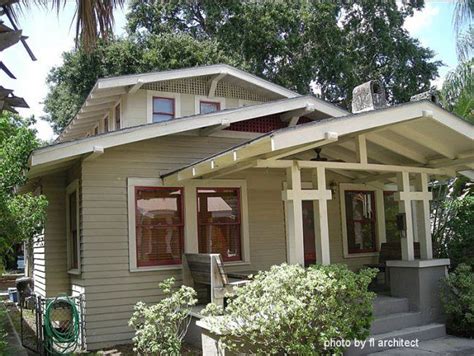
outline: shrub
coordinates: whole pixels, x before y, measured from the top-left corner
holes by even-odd
[[[474,337],[474,273],[471,267],[465,264],[461,264],[445,278],[441,292],[441,298],[445,312],[447,315],[447,328],[449,333],[461,336]]]
[[[331,340],[341,340],[364,339],[368,336],[372,317],[372,301],[375,294],[367,291],[369,284],[375,275],[375,270],[363,270],[359,273],[352,272],[344,265],[312,266],[307,269],[297,265],[282,265],[274,266],[268,271],[258,273],[250,283],[236,290],[236,296],[228,302],[225,315],[218,317],[209,316],[205,319],[212,332],[223,335],[220,339],[222,348],[232,351],[243,351],[244,347],[257,354],[316,354],[322,351],[326,353],[338,353],[342,351],[341,347],[333,347],[325,348],[325,343]],[[215,316],[217,308],[212,305],[205,309]]]
[[[192,287],[181,286],[179,289],[173,291],[173,287],[175,283],[174,278],[170,278],[159,284],[163,292],[165,298],[156,304],[149,306],[142,302],[138,302],[134,308],[134,312],[128,324],[135,329],[134,346],[134,351],[147,355],[161,355],[166,354],[171,355],[180,354],[182,340],[185,335],[191,319],[190,314],[190,308],[197,303],[196,293]]]

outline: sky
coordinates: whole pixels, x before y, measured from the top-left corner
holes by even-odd
[[[25,12],[19,20],[24,35],[29,37],[27,41],[38,60],[34,62],[30,59],[22,45],[18,44],[7,49],[2,54],[2,60],[15,75],[18,79],[12,80],[4,73],[0,71],[0,80],[3,86],[14,90],[14,94],[25,98],[30,107],[29,109],[19,109],[20,114],[24,116],[34,115],[37,120],[36,127],[37,135],[40,139],[48,141],[55,137],[51,128],[47,122],[40,119],[44,115],[42,102],[47,94],[46,78],[50,68],[62,64],[62,53],[74,48],[75,27],[72,23],[75,9],[75,1],[68,1],[58,17],[55,12],[44,9],[33,7]],[[455,48],[455,38],[452,26],[452,17],[454,6],[454,1],[444,1],[426,0],[425,8],[406,21],[405,26],[412,36],[420,40],[421,44],[434,50],[436,60],[441,60],[445,65],[440,70],[440,77],[431,84],[439,87],[448,71],[454,69],[457,63]],[[116,10],[115,15],[115,34],[124,34],[125,18],[125,10]]]

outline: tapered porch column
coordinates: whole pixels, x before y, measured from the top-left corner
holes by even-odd
[[[300,170],[295,161],[292,166],[288,168],[286,173],[287,179],[287,189],[282,191],[282,198],[285,202],[286,227],[287,245],[287,262],[290,264],[299,264],[304,265],[304,250],[303,227],[302,202],[301,175]]]
[[[318,192],[318,199],[313,202],[315,228],[316,248],[316,262],[325,265],[330,265],[329,229],[328,224],[328,218],[327,201],[332,198],[332,191],[326,189],[326,182],[325,167],[319,167],[313,171],[312,179],[313,187]]]

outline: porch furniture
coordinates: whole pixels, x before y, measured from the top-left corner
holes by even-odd
[[[217,305],[224,307],[224,296],[233,294],[234,287],[243,285],[248,282],[248,280],[230,279],[225,271],[222,259],[220,254],[205,254],[187,253],[183,255],[183,284],[194,287],[198,289],[200,285],[210,289],[211,302]]]
[[[379,260],[377,264],[364,264],[365,267],[373,268],[377,268],[381,272],[385,272],[385,284],[389,283],[389,272],[386,266],[386,262],[390,260],[402,260],[401,242],[399,241],[397,242],[386,242],[381,244],[381,248],[379,254]],[[420,242],[414,242],[414,252],[415,258],[420,259]]]
[[[228,272],[227,274],[228,278],[242,280],[249,280],[251,279],[250,276],[254,276],[260,271],[256,270],[246,270],[242,271],[238,271]]]

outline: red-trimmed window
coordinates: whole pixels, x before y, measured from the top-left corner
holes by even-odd
[[[200,114],[205,114],[215,112],[220,110],[220,103],[218,102],[204,101],[200,101]]]
[[[135,187],[136,219],[136,243],[137,267],[168,265],[177,264],[181,263],[181,258],[183,251],[184,242],[183,235],[184,224],[183,211],[183,192],[182,188],[159,187]]]
[[[345,202],[346,220],[348,244],[348,249],[349,253],[361,253],[374,252],[377,250],[376,245],[376,220],[375,199],[375,195],[373,191],[345,191]]]
[[[153,122],[159,122],[171,120],[175,117],[175,100],[172,98],[157,97],[153,97]]]
[[[198,227],[199,253],[220,253],[224,261],[236,261],[241,260],[241,215],[240,192],[239,188],[197,188],[198,210]]]

